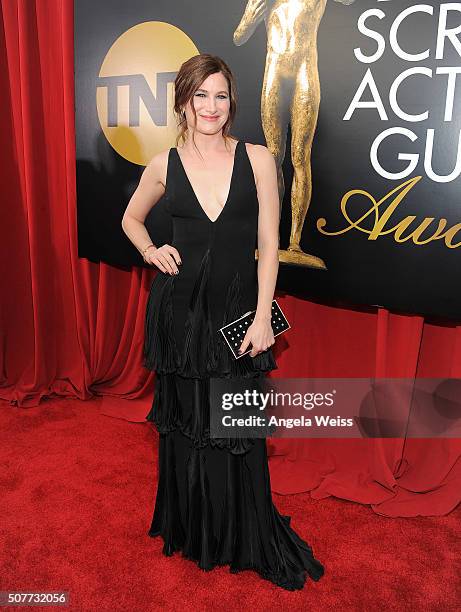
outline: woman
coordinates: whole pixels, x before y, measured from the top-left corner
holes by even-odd
[[[175,112],[180,120],[176,147],[157,154],[146,168],[124,215],[123,228],[148,263],[160,269],[152,285],[147,306],[144,351],[144,366],[156,371],[156,389],[152,409],[147,418],[154,422],[159,433],[159,477],[155,508],[149,535],[163,537],[165,556],[179,550],[205,570],[229,563],[231,573],[250,568],[281,587],[291,590],[303,588],[308,573],[315,581],[323,575],[323,566],[315,559],[309,546],[289,527],[290,517],[280,515],[272,502],[265,438],[210,438],[209,394],[211,377],[259,378],[277,367],[271,349],[274,339],[270,321],[272,303],[278,270],[278,231],[279,209],[275,160],[266,147],[240,142],[228,135],[236,112],[236,92],[234,78],[226,64],[218,57],[201,53],[182,64],[175,81]],[[150,209],[164,194],[173,225],[173,244],[153,245],[143,223]],[[218,330],[251,309],[257,313],[240,346],[242,354],[251,346],[250,352],[235,360]],[[254,256],[258,246],[258,264]]]

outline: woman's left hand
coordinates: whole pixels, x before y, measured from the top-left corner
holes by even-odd
[[[248,328],[239,350],[239,354],[244,353],[247,349],[250,342],[252,346],[250,357],[254,357],[258,354],[266,350],[275,343],[273,332],[270,319],[254,319],[253,323]]]

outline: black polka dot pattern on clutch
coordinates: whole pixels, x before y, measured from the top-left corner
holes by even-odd
[[[239,354],[238,350],[242,343],[248,328],[252,323],[255,316],[256,310],[245,313],[239,318],[223,327],[219,330],[222,334],[234,357],[237,359],[251,351],[251,343],[245,353]],[[271,324],[274,337],[291,328],[290,325],[276,300],[273,299],[271,309]]]

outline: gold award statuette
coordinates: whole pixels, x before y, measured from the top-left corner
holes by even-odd
[[[312,194],[311,151],[317,123],[320,101],[320,86],[317,56],[317,31],[325,10],[327,0],[248,0],[244,13],[233,35],[234,45],[241,46],[251,37],[259,23],[264,19],[267,36],[267,51],[261,99],[261,110],[262,124],[267,145],[276,160],[280,203],[279,220],[285,190],[282,166],[285,155],[288,123],[291,127],[291,159],[294,172],[291,190],[291,228],[289,245],[286,250],[279,249],[279,258],[281,262],[320,269],[327,269],[324,261],[319,257],[304,252],[300,246],[301,235]],[[334,0],[346,5],[352,4],[355,0]]]

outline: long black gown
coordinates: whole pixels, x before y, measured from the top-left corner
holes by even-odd
[[[199,203],[176,148],[169,150],[165,196],[167,209],[172,217],[173,231],[172,245],[178,249],[182,262],[178,276],[158,272],[152,284],[146,310],[144,353],[144,366],[156,372],[154,402],[146,419],[154,423],[159,433],[159,478],[153,519],[148,535],[152,537],[160,535],[164,542],[163,553],[169,556],[180,549],[183,556],[195,561],[202,570],[229,564],[232,573],[251,568],[263,577],[288,590],[302,589],[308,575],[316,582],[323,574],[325,568],[314,557],[311,549],[290,526],[290,517],[279,514],[272,500],[265,438],[220,439],[209,437],[209,377],[263,377],[265,372],[278,368],[270,348],[253,358],[248,354],[235,361],[217,329],[245,313],[256,308],[258,284],[255,251],[257,247],[258,201],[253,173],[244,141],[236,144],[232,176],[227,201],[218,218],[213,222]]]

